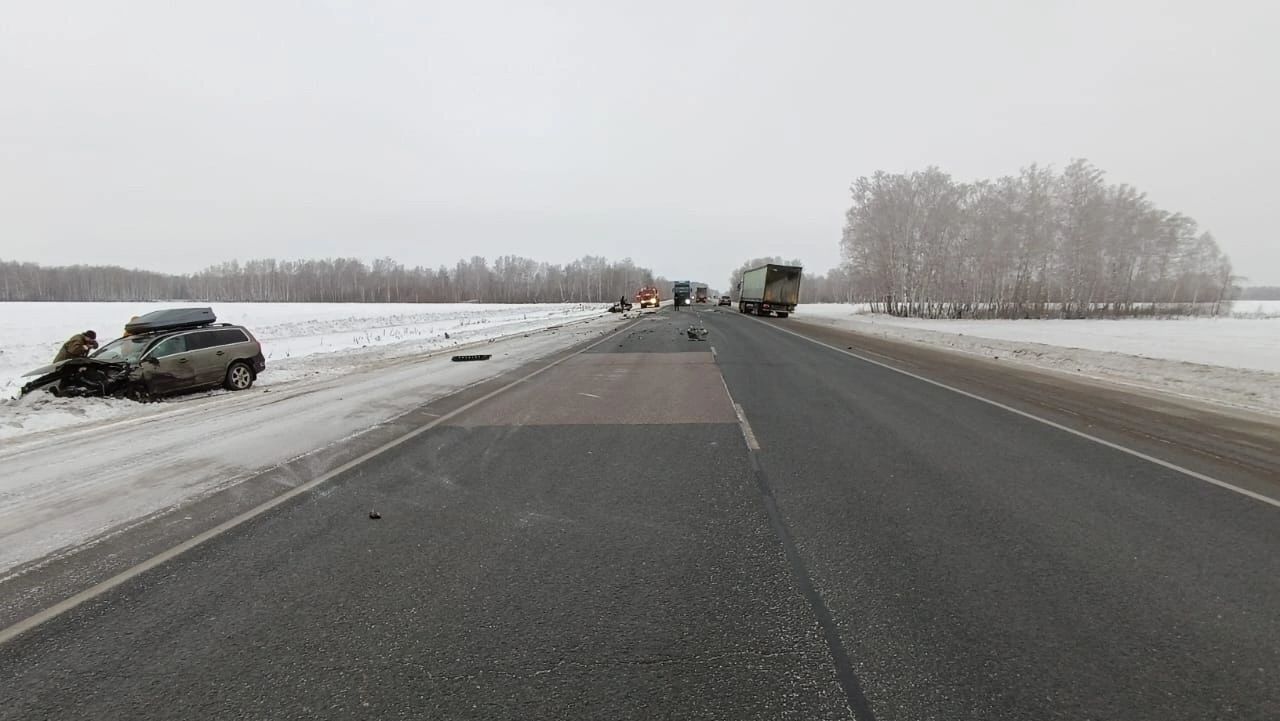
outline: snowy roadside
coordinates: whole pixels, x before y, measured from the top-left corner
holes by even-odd
[[[353,438],[433,400],[615,329],[626,319],[609,315],[575,320],[555,328],[523,332],[483,346],[494,358],[482,363],[451,363],[448,351],[428,357],[407,356],[389,348],[379,353],[328,354],[308,363],[313,375],[259,389],[146,406],[146,414],[117,417],[107,422],[28,435],[0,444],[0,465],[6,469],[0,480],[0,573],[26,562],[78,548],[114,529],[226,488],[260,473]]]
[[[795,315],[797,321],[832,326],[889,339],[924,343],[1005,362],[1024,364],[1206,402],[1280,415],[1280,318],[1072,320],[925,320],[868,314],[863,306],[836,304],[803,305]]]
[[[601,316],[606,313],[600,304],[487,305],[483,304],[263,304],[231,303],[213,305],[220,321],[245,325],[261,340],[269,367],[257,383],[262,388],[343,374],[371,363],[411,357],[513,334],[521,334],[572,321]],[[185,303],[130,304],[110,303],[0,303],[0,337],[7,339],[0,353],[0,395],[15,396],[23,383],[22,374],[49,362],[58,345],[74,331],[94,328],[105,338],[132,315]],[[56,399],[43,394],[0,401],[0,444],[22,436],[115,419],[152,415],[175,405],[223,393],[219,391],[144,405],[120,399]]]

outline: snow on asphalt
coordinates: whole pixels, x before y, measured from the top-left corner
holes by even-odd
[[[865,304],[813,304],[800,306],[795,319],[840,327],[887,338],[927,343],[978,355],[1059,370],[1221,404],[1280,414],[1280,302],[1250,301],[1236,304],[1232,317],[1214,318],[1083,320],[929,320],[870,314]]]
[[[69,404],[82,412],[78,425],[41,433],[25,433],[0,442],[0,575],[17,565],[84,545],[110,531],[240,482],[260,472],[351,438],[444,395],[612,330],[624,319],[587,306],[525,311],[502,310],[502,330],[515,335],[481,346],[493,359],[482,363],[451,363],[448,352],[425,356],[434,344],[428,337],[376,347],[295,357],[279,363],[293,378],[244,392],[186,396],[169,402],[141,405],[125,401],[45,400],[51,404]],[[499,322],[480,323],[475,311],[455,319],[450,327],[469,328],[459,341],[473,341],[495,333]],[[111,415],[120,403],[127,412]],[[545,328],[570,318],[564,326]]]
[[[245,325],[260,339],[269,368],[258,381],[261,388],[341,373],[373,361],[412,356],[515,333],[523,333],[570,321],[603,315],[604,304],[314,304],[216,303],[212,305],[219,321]],[[210,303],[0,303],[0,399],[17,396],[24,381],[22,374],[49,363],[63,341],[74,333],[93,328],[104,342],[118,336],[130,317],[163,308]],[[0,401],[0,440],[86,423],[153,413],[174,402],[187,402],[187,398],[146,406],[115,399],[55,399],[43,395]]]

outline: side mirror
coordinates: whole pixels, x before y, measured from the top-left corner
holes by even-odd
[[[154,356],[149,356],[143,361],[152,365],[159,365],[158,359]]]

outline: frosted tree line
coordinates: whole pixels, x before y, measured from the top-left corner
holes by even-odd
[[[1156,207],[1143,193],[1128,185],[1106,183],[1103,172],[1081,159],[1060,170],[1033,165],[1013,176],[962,184],[935,167],[908,174],[877,173],[854,181],[842,242],[848,300],[873,301],[878,311],[907,316],[942,317],[1081,317],[1204,312],[1215,313],[1233,291],[1232,265],[1210,233],[1201,230],[1193,218]],[[838,281],[826,291],[839,295]]]
[[[0,301],[117,301],[178,300],[240,302],[483,302],[506,303],[555,302],[605,302],[632,295],[641,285],[668,284],[648,268],[637,266],[629,259],[614,261],[590,255],[566,264],[551,264],[508,254],[491,263],[481,256],[460,260],[452,267],[407,267],[388,257],[368,263],[349,258],[285,261],[271,259],[224,263],[190,275],[173,275],[114,267],[89,266],[43,267],[36,264],[0,261]]]

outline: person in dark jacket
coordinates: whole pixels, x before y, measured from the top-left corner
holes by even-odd
[[[63,344],[53,362],[56,363],[73,358],[87,357],[91,350],[96,349],[99,345],[96,339],[96,331],[88,330],[82,333],[74,335]]]

